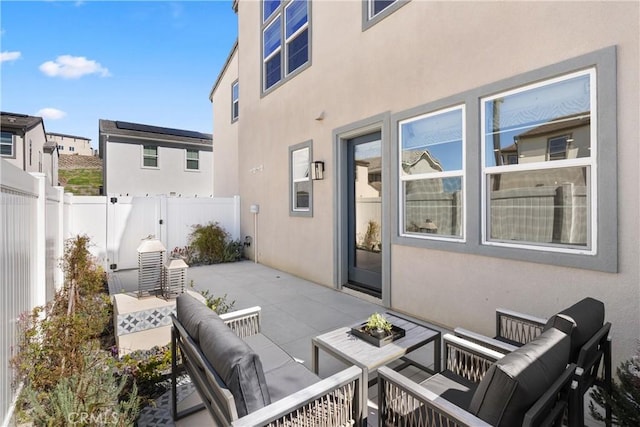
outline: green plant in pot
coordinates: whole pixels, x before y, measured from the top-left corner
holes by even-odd
[[[365,325],[364,330],[368,333],[377,338],[382,338],[389,334],[392,329],[392,325],[382,314],[378,313],[373,313],[368,319]]]

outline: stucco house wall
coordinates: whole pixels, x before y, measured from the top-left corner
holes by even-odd
[[[238,1],[238,78],[242,85],[241,116],[237,132],[238,163],[215,156],[216,174],[232,173],[237,168],[242,206],[242,235],[254,235],[254,217],[249,212],[250,205],[258,204],[259,261],[330,287],[342,287],[344,279],[341,265],[344,243],[336,234],[341,226],[341,157],[338,136],[360,135],[368,128],[382,129],[383,151],[383,252],[387,258],[383,265],[383,302],[394,309],[449,327],[462,326],[488,335],[493,331],[495,307],[504,307],[546,317],[588,295],[605,301],[608,321],[613,323],[614,365],[634,353],[640,333],[640,293],[638,137],[640,57],[638,2],[410,2],[363,31],[361,2],[310,2],[310,66],[264,95],[261,90],[261,2]],[[615,105],[597,105],[617,113],[614,135],[600,139],[599,144],[617,144],[617,189],[619,209],[598,211],[599,218],[618,216],[613,247],[603,246],[600,251],[615,251],[618,258],[610,272],[597,268],[557,265],[555,253],[533,253],[530,263],[524,255],[477,253],[460,243],[455,250],[427,248],[398,237],[398,176],[391,176],[398,113],[435,103],[443,107],[460,93],[488,87],[497,82],[519,81],[518,76],[615,46]],[[325,161],[325,180],[313,182],[313,217],[289,216],[287,159],[289,146],[313,140],[313,160]],[[467,222],[473,222],[466,240],[479,241],[480,212],[467,212]],[[466,177],[469,188],[479,188],[480,172],[478,167]],[[467,135],[467,144],[475,144],[480,152],[479,135]],[[216,133],[225,123],[214,116]]]
[[[105,120],[100,120],[100,149],[103,160],[104,194],[110,196],[151,196],[160,195],[202,197],[211,197],[213,193],[212,178],[213,161],[212,157],[211,134],[198,134],[205,139],[198,138],[194,140],[175,135],[159,133],[164,132],[183,133],[179,130],[151,127],[159,132],[142,132],[125,129],[117,129],[116,122]],[[157,147],[157,167],[143,166],[144,146]],[[187,169],[187,149],[198,151],[198,170]]]
[[[47,139],[58,144],[60,154],[74,154],[88,156],[92,156],[94,153],[90,143],[91,139],[78,136],[56,133],[47,133]]]
[[[213,192],[216,197],[227,197],[239,194],[239,167],[227,167],[223,165],[240,165],[238,161],[238,124],[243,114],[239,114],[235,120],[232,116],[232,87],[234,82],[238,82],[238,87],[243,88],[238,79],[238,60],[237,41],[233,47],[225,65],[221,72],[216,86],[211,91],[210,98],[212,105],[213,120],[214,126],[213,133],[214,155],[219,161],[220,166],[213,169]],[[240,97],[238,103],[240,111],[245,106]]]

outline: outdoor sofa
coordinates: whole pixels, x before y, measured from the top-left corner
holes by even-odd
[[[182,294],[177,299],[172,331],[172,405],[173,417],[177,420],[203,407],[201,406],[177,413],[177,353],[180,352],[181,361],[206,407],[219,426],[262,426],[266,425],[343,426],[360,424],[361,369],[354,365],[324,380],[315,375],[260,332],[260,307],[241,310],[219,316],[200,301],[188,294]]]
[[[569,401],[569,426],[574,427],[584,425],[585,395],[592,386],[597,385],[610,392],[612,386],[610,322],[604,322],[605,308],[603,303],[593,298],[587,297],[547,319],[540,318],[504,309],[496,309],[496,338],[490,338],[462,328],[455,328],[454,333],[458,336],[504,354],[511,352],[534,339],[546,330],[563,322],[569,322],[572,326],[570,363],[576,363],[576,379],[577,385]],[[611,425],[611,409],[608,404],[605,408],[606,425]]]
[[[506,355],[449,334],[443,335],[446,363],[444,371],[418,383],[386,367],[378,368],[378,390],[379,426],[427,427],[438,426],[544,426],[561,425],[568,402],[571,387],[577,386],[574,380],[575,364],[568,363],[570,354],[570,336],[560,329],[550,328],[529,343]]]

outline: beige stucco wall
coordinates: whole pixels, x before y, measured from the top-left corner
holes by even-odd
[[[60,154],[73,154],[89,156],[93,155],[93,150],[90,144],[90,139],[85,139],[85,138],[69,136],[54,134],[48,134],[47,136],[48,140],[56,142],[59,146],[64,147],[60,150]],[[72,152],[71,147],[74,147]]]
[[[398,112],[613,45],[617,46],[619,242],[619,273],[610,274],[572,268],[392,245],[390,272],[392,308],[450,327],[461,326],[489,334],[494,326],[493,309],[502,306],[544,317],[588,295],[605,300],[608,320],[613,323],[614,363],[633,354],[640,333],[639,216],[638,144],[639,6],[637,2],[437,2],[412,1],[364,33],[361,28],[362,2],[312,2],[312,66],[261,98],[260,2],[239,1],[239,79],[241,83],[240,124],[238,131],[238,163],[216,162],[217,174],[238,172],[242,209],[242,235],[254,235],[254,218],[248,206],[258,203],[258,261],[329,286],[335,286],[334,208],[335,172],[333,130],[383,112]],[[288,147],[312,139],[314,160],[325,160],[325,180],[313,182],[313,218],[288,216]],[[223,131],[215,120],[216,140]],[[314,120],[324,110],[324,120]]]
[[[173,192],[177,195],[187,196],[210,197],[212,193],[212,152],[199,150],[199,170],[186,170],[185,149],[158,146],[158,169],[142,168],[142,162],[143,150],[142,145],[109,142],[108,153],[106,190],[108,195],[150,196],[157,195],[168,195]]]
[[[238,121],[232,122],[231,115],[232,85],[238,78],[238,58],[237,52],[235,48],[220,78],[211,98],[214,124],[213,133],[214,156],[221,161],[213,170],[213,180],[214,196],[219,197],[229,197],[239,194],[238,167],[233,167],[238,165],[238,124],[241,119],[244,103],[242,99],[243,93],[243,84],[239,82],[240,95]]]

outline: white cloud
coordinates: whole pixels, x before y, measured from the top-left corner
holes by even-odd
[[[102,77],[106,77],[110,76],[108,69],[103,67],[101,64],[93,60],[89,60],[85,57],[76,57],[69,55],[62,55],[57,57],[55,61],[48,61],[40,65],[39,69],[45,74],[51,77],[60,77],[70,79],[80,78],[85,75],[93,74],[97,74]]]
[[[14,61],[20,58],[21,56],[21,52],[17,51],[12,51],[14,52],[5,51],[7,52],[1,52],[0,55],[0,62]]]
[[[43,108],[36,113],[36,115],[42,117],[43,119],[56,120],[64,118],[67,114],[66,112],[53,108]]]

